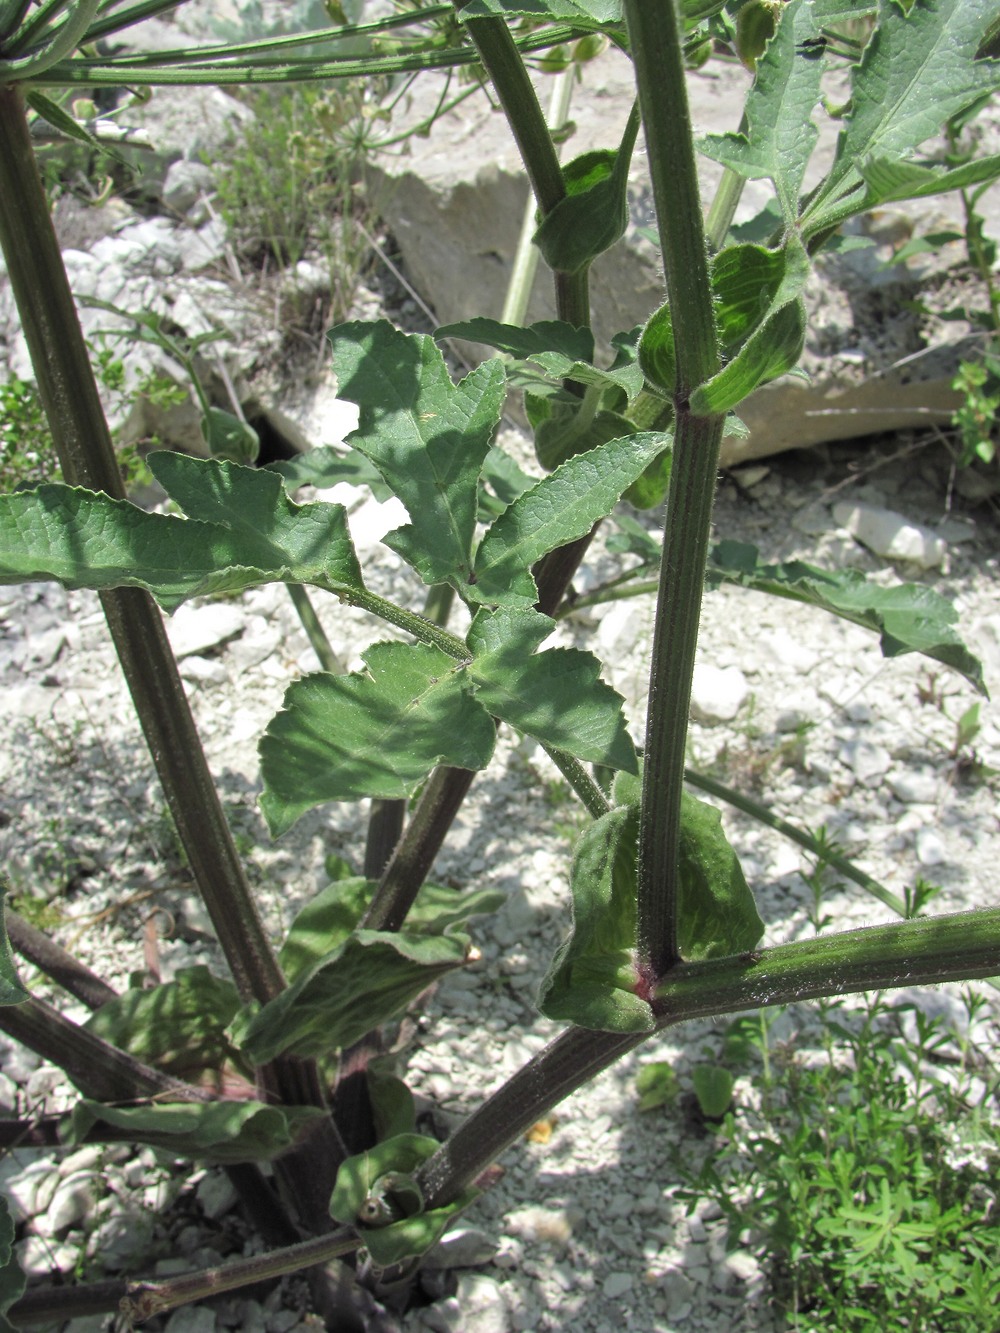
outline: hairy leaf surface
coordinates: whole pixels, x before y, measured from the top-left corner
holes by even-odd
[[[679,850],[681,888],[678,921],[678,947],[683,958],[692,961],[728,956],[751,950],[760,942],[764,928],[738,859],[723,831],[720,811],[684,792],[682,798]]]
[[[505,370],[495,359],[484,363],[458,384],[453,384],[442,355],[430,336],[402,334],[384,320],[373,324],[354,323],[337,326],[329,333],[340,396],[360,406],[359,429],[350,436],[353,447],[370,459],[409,514],[411,522],[384,539],[431,585],[447,581],[462,587],[470,575],[478,506],[479,476],[502,411],[505,388]]]
[[[393,800],[409,796],[437,762],[478,771],[490,760],[495,742],[495,728],[486,711],[473,699],[460,665],[436,648],[418,644],[378,643],[362,654],[368,670],[344,676],[317,673],[294,682],[285,694],[283,710],[271,721],[259,745],[264,789],[260,804],[273,834],[278,837],[311,807],[329,801],[348,801],[367,796]]]
[[[290,1148],[308,1126],[324,1116],[321,1108],[273,1106],[254,1101],[222,1101],[134,1107],[113,1107],[85,1100],[74,1106],[63,1135],[68,1143],[83,1143],[91,1132],[103,1124],[126,1132],[130,1140],[162,1148],[174,1155],[223,1164],[269,1160]]]

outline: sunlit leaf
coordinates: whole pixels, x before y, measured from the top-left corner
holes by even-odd
[[[678,947],[683,958],[690,961],[729,956],[751,950],[760,942],[764,927],[737,857],[725,836],[718,809],[684,792],[682,798],[679,856],[681,892],[678,919]]]

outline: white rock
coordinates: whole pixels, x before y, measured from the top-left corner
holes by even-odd
[[[508,1234],[534,1242],[560,1246],[567,1244],[572,1234],[573,1228],[571,1218],[566,1210],[546,1208],[540,1206],[530,1205],[510,1213],[506,1220],[504,1229]]]
[[[216,1327],[216,1317],[214,1312],[205,1308],[187,1305],[179,1308],[173,1312],[166,1325],[166,1333],[215,1333]]]
[[[814,650],[795,638],[784,628],[780,628],[760,636],[758,643],[774,660],[779,665],[787,666],[803,674],[810,672],[816,665],[820,657]]]
[[[459,1228],[446,1234],[427,1254],[424,1262],[427,1266],[445,1269],[458,1268],[469,1268],[489,1262],[499,1249],[497,1240],[482,1231],[474,1228]]]
[[[62,1181],[56,1191],[43,1219],[38,1220],[39,1231],[52,1236],[66,1230],[90,1216],[96,1206],[99,1183],[93,1172],[78,1174]]]
[[[691,716],[701,722],[729,721],[735,717],[747,696],[749,688],[744,674],[736,667],[720,668],[707,664],[696,664],[692,683]]]
[[[223,684],[230,678],[224,663],[195,655],[183,658],[179,665],[179,673],[183,679],[199,684]]]
[[[187,603],[166,621],[168,634],[175,655],[180,658],[201,654],[238,636],[244,629],[245,613],[239,606],[229,603],[213,603],[195,607]]]
[[[172,164],[167,171],[162,190],[162,198],[165,205],[178,214],[187,214],[195,206],[200,204],[203,195],[212,194],[214,182],[212,170],[202,163],[192,161],[180,160]]]
[[[464,1318],[463,1329],[475,1329],[477,1333],[509,1333],[511,1323],[500,1285],[492,1278],[486,1275],[467,1273],[458,1278],[457,1299]]]
[[[935,866],[948,861],[948,856],[944,843],[939,834],[932,828],[925,827],[918,832],[916,838],[916,852],[919,863],[925,867]]]
[[[888,775],[887,784],[895,797],[900,801],[907,804],[934,804],[938,791],[938,779],[933,770],[925,768],[916,770]]]
[[[407,524],[409,517],[405,507],[398,498],[392,497],[382,503],[370,497],[356,510],[349,515],[349,526],[356,550],[360,554],[367,552],[377,545],[387,533]]]
[[[220,1172],[209,1172],[199,1184],[196,1191],[196,1197],[207,1218],[217,1221],[234,1207],[238,1198],[237,1192],[229,1177]]]
[[[893,762],[891,756],[884,747],[868,741],[850,741],[842,745],[839,752],[840,761],[852,770],[859,782],[866,786],[876,786]]]
[[[618,1299],[631,1290],[633,1283],[633,1277],[631,1273],[623,1271],[614,1271],[605,1280],[602,1288],[604,1296],[610,1299]]]
[[[922,525],[912,522],[896,512],[864,503],[841,502],[833,507],[834,520],[850,532],[859,541],[877,554],[887,559],[908,561],[923,569],[940,568],[947,550],[947,544],[936,532]]]

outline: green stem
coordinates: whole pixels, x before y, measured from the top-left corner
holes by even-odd
[[[679,964],[658,987],[655,1000],[658,1032],[694,1017],[713,1018],[744,1010],[791,1003],[821,996],[994,976],[1000,969],[1000,908],[873,927],[788,944],[755,953],[705,962]],[[653,1034],[618,1034],[570,1027],[485,1101],[416,1173],[428,1209],[453,1202],[499,1155],[552,1107]]]
[[[350,604],[367,611],[394,625],[422,642],[438,648],[448,656],[460,662],[470,660],[471,655],[468,647],[463,641],[424,616],[404,609],[368,590],[337,589],[338,594]]]
[[[815,856],[822,858],[823,862],[861,887],[903,918],[907,915],[903,900],[841,855],[832,851],[807,831],[801,829],[778,816],[768,807],[741,794],[712,778],[687,767],[684,774],[686,782],[722,800],[749,815],[758,822],[770,827]]]
[[[611,808],[610,803],[597,783],[579,760],[566,752],[543,744],[543,749],[565,778],[591,816],[596,819],[607,813]]]
[[[343,674],[344,668],[328,639],[307,591],[303,585],[290,583],[285,586],[312,647],[323,671],[336,675]]]
[[[678,847],[688,713],[723,416],[695,418],[687,408],[691,392],[720,367],[678,18],[674,4],[650,4],[645,0],[625,0],[625,14],[635,67],[670,305],[676,330],[675,436],[672,474],[668,497],[649,694],[638,868],[638,946],[640,967],[653,979],[661,976],[678,961],[677,926],[679,890]]]
[[[41,51],[20,58],[0,59],[0,84],[29,79],[41,74],[70,54],[78,46],[98,9],[101,0],[77,0],[67,18],[55,29],[49,42]],[[30,22],[22,31],[21,37],[29,36]]]

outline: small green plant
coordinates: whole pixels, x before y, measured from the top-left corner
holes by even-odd
[[[911,1004],[893,1006],[877,996],[861,1009],[833,1001],[819,1007],[820,1030],[808,1049],[773,1038],[779,1014],[736,1020],[726,1038],[755,1048],[756,1060],[738,1069],[745,1092],[709,1147],[699,1172],[680,1159],[689,1183],[681,1193],[692,1204],[706,1197],[716,1202],[729,1220],[729,1244],[751,1249],[769,1269],[775,1301],[800,1333],[855,1333],[889,1327],[939,1333],[996,1326],[1000,1317],[1000,1279],[994,1263],[1000,1236],[996,1173],[1000,1158],[1000,1130],[995,1119],[997,1072],[971,1041],[968,1028],[981,997],[966,995],[966,1024],[955,1029]]]
[[[92,1011],[77,1025],[24,991],[0,931],[0,1027],[58,1063],[82,1092],[71,1114],[32,1128],[61,1144],[123,1139],[226,1168],[268,1251],[215,1270],[86,1294],[138,1320],[292,1270],[307,1270],[329,1328],[362,1328],[360,1283],[400,1293],[430,1245],[490,1182],[495,1159],[574,1090],[651,1035],[681,1022],[883,987],[986,977],[1000,972],[1000,908],[921,919],[917,893],[905,902],[812,835],[685,764],[691,686],[703,592],[724,583],[793,599],[873,631],[887,657],[919,651],[984,690],[981,665],[956,633],[954,609],[923,584],[884,588],[855,572],[762,562],[755,547],[710,538],[720,441],[748,393],[794,368],[803,348],[811,259],[849,219],[884,202],[964,188],[1000,178],[1000,161],[979,157],[958,169],[913,159],[943,121],[1000,87],[1000,62],[979,50],[991,17],[985,0],[879,0],[870,37],[844,41],[835,19],[858,17],[857,0],[794,0],[775,11],[739,131],[691,139],[684,62],[708,57],[717,34],[733,38],[739,3],[475,0],[254,42],[102,62],[93,45],[136,15],[92,0],[0,1],[0,239],[65,482],[0,497],[0,579],[13,583],[47,578],[98,590],[172,817],[231,975],[193,967],[167,983],[120,993],[11,915],[14,946]],[[255,442],[237,417],[203,402],[212,459],[157,452],[149,462],[174,509],[151,513],[127,501],[34,160],[24,104],[59,121],[40,87],[199,82],[251,84],[397,75],[437,65],[482,66],[512,125],[539,208],[534,243],[552,272],[558,318],[527,327],[483,317],[436,331],[502,351],[455,383],[435,339],[378,322],[338,324],[327,336],[340,395],[360,409],[350,454],[319,449],[289,463],[254,468]],[[382,1061],[382,1029],[439,978],[475,959],[467,921],[495,910],[500,895],[471,885],[461,892],[425,881],[475,776],[491,763],[502,724],[540,743],[579,802],[584,820],[568,873],[573,910],[538,997],[541,1014],[567,1027],[441,1143],[415,1133],[413,1093]],[[280,943],[267,935],[207,762],[159,615],[196,596],[232,594],[270,582],[313,589],[389,625],[350,674],[330,655],[320,671],[292,680],[260,743],[263,814],[275,838],[326,802],[372,802],[362,867],[335,865],[332,881],[303,905]],[[599,658],[582,647],[544,647],[558,616],[584,604],[566,593],[595,531],[621,500],[637,509],[665,505],[661,542],[622,514],[619,549],[639,562],[588,595],[590,601],[646,592],[657,599],[643,746],[635,746],[620,696],[603,681]],[[763,947],[765,925],[716,807],[691,795],[691,787],[734,805],[787,836],[906,920]],[[618,143],[560,164],[525,65],[534,53],[602,32],[632,56],[638,100]],[[606,365],[590,323],[589,268],[626,231],[629,166],[642,121],[667,291],[642,328],[600,331],[614,352]],[[319,93],[277,106],[265,154],[280,207],[257,230],[279,264],[292,263],[310,238],[283,225],[308,176],[335,193],[347,184],[311,136],[326,111]],[[347,478],[402,501],[409,519],[385,539],[413,576],[399,603],[369,587],[342,505],[296,498],[297,488]],[[904,1212],[920,1265],[937,1269],[939,1304],[991,1301],[992,1276],[981,1264],[949,1276],[949,1256],[970,1222],[950,1195],[927,1207],[911,1188]],[[864,1296],[873,1263],[903,1262],[888,1223],[905,1189],[877,1160],[835,1216],[865,1251]],[[847,61],[852,90],[831,164],[806,194],[825,70]],[[523,392],[536,460],[526,472],[495,443],[508,392]],[[729,230],[744,179],[774,186],[762,244],[737,239]],[[693,1079],[705,1114],[725,1112],[733,1089],[725,1060],[702,1064]],[[8,1220],[0,1208],[0,1314],[19,1296]],[[725,168],[704,226],[695,148]],[[866,1078],[886,1095],[878,1126],[899,1129],[900,1104],[876,1064]],[[76,1312],[72,1291],[44,1293],[46,1315]],[[852,1049],[857,1063],[881,1047],[870,1022]],[[136,335],[163,342],[152,316],[134,316]],[[461,634],[447,627],[456,598],[469,613]],[[904,1143],[900,1169],[933,1170]],[[356,58],[354,42],[379,35],[387,44]],[[356,1274],[330,1264],[363,1249]]]

